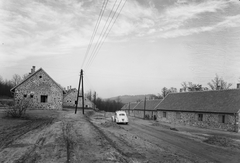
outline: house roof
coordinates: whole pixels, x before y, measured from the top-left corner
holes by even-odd
[[[33,76],[39,72],[42,71],[57,85],[63,92],[64,93],[66,93],[64,89],[59,86],[59,84],[54,81],[41,67],[40,69],[39,69],[33,73],[29,75],[26,79],[21,82],[10,90],[12,92],[14,92],[16,88],[23,84],[24,83],[28,80]]]
[[[156,99],[158,100],[147,100],[146,102],[146,106],[145,110],[156,110],[155,107],[160,103],[161,103],[162,100],[160,99]],[[136,107],[133,109],[138,110],[144,110],[144,101],[140,101]]]
[[[136,102],[131,102],[130,105],[130,110],[134,109],[138,103]],[[129,103],[125,104],[121,109],[122,110],[128,110],[129,108]]]
[[[156,109],[161,110],[182,111],[188,111],[203,112],[224,113],[237,113],[240,109],[240,89],[231,89],[231,90],[209,91],[195,92],[173,93],[168,94],[165,98],[156,108]]]
[[[66,94],[63,96],[65,97],[69,95],[71,93],[75,91],[77,91],[77,89],[76,88],[72,88],[72,89],[66,91]]]

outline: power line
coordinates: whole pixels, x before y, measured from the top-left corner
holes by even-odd
[[[105,34],[107,29],[108,29],[109,25],[110,24],[113,18],[113,16],[110,21],[110,22],[108,21],[111,16],[117,1],[118,0],[115,0],[115,2],[111,10],[110,14],[109,14],[107,19],[101,32],[99,36],[96,44],[95,45],[93,50],[92,51],[91,55],[89,56],[91,56],[87,64],[88,67],[88,65],[91,61],[93,58],[94,52],[95,54],[96,47],[98,47],[102,39],[102,38]],[[106,29],[106,27],[107,23],[108,25]]]
[[[82,67],[83,67],[86,60],[88,54],[92,45],[94,39],[100,23],[103,15],[105,11],[107,4],[109,0],[104,0],[103,3],[101,10],[99,14],[99,15],[98,19],[94,28],[94,30],[91,37],[87,50],[82,63]]]
[[[95,58],[97,54],[104,42],[111,30],[116,21],[120,14],[122,10],[125,5],[127,0],[125,0],[125,1],[117,15],[115,19],[107,33],[105,31],[103,38],[102,36],[103,40],[103,42],[101,38],[101,40],[98,47],[97,48],[94,52],[92,56],[93,56],[91,60],[88,62],[86,70],[87,69],[88,69]],[[119,3],[117,8],[111,20],[112,20],[117,12],[117,11],[119,7],[122,2],[122,0],[121,1],[120,3]],[[111,22],[110,22],[108,27],[110,26]]]

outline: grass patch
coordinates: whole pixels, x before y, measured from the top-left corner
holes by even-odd
[[[239,143],[236,141],[232,139],[226,137],[220,136],[212,136],[208,138],[209,139],[204,140],[204,142],[209,144],[218,146],[223,147],[227,147],[240,149],[240,143]]]

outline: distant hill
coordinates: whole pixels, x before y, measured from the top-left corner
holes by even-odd
[[[146,96],[147,100],[148,99],[154,95],[155,94],[147,94],[149,95],[126,95],[120,96],[109,98],[107,99],[112,100],[118,100],[116,99],[120,98],[121,102],[125,104],[131,102],[135,102],[140,100],[144,100],[145,96]]]

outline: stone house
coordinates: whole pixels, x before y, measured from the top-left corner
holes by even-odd
[[[121,110],[125,110],[130,116],[132,116],[140,118],[144,118],[144,114],[145,114],[145,118],[150,119],[156,119],[157,115],[157,110],[154,108],[163,100],[157,99],[153,100],[146,100],[146,105],[144,110],[144,100],[136,103],[125,104],[122,108]]]
[[[130,116],[134,116],[134,109],[138,103],[139,102],[131,102],[126,104],[119,110],[123,110]]]
[[[54,81],[41,67],[39,70],[35,71],[35,66],[33,66],[33,67],[27,78],[17,85],[10,90],[14,95],[14,99],[15,103],[19,103],[26,98],[29,98],[30,101],[29,106],[30,109],[51,109],[60,110],[62,109],[63,95],[65,92],[61,87],[61,86]]]
[[[161,122],[176,123],[204,128],[216,129],[220,130],[231,131],[239,132],[240,128],[239,126],[240,118],[239,120],[240,112],[240,89],[233,89],[229,90],[209,91],[194,92],[172,93],[167,95],[165,98],[155,109],[157,109],[157,120]]]
[[[78,90],[75,88],[68,90],[66,94],[64,95],[63,106],[66,107],[76,107],[75,100],[76,102]],[[84,97],[85,101],[84,99],[84,107],[87,108],[93,108],[94,106],[94,105],[88,98]],[[79,97],[78,102],[78,107],[82,107],[82,99],[83,98]]]
[[[154,108],[160,103],[161,103],[162,100],[160,99],[157,99],[153,100],[146,100],[146,105],[144,110],[144,100],[139,102],[137,106],[134,109],[134,116],[140,118],[144,118],[144,114],[145,114],[145,118],[150,119],[156,119],[157,115],[157,110]]]

